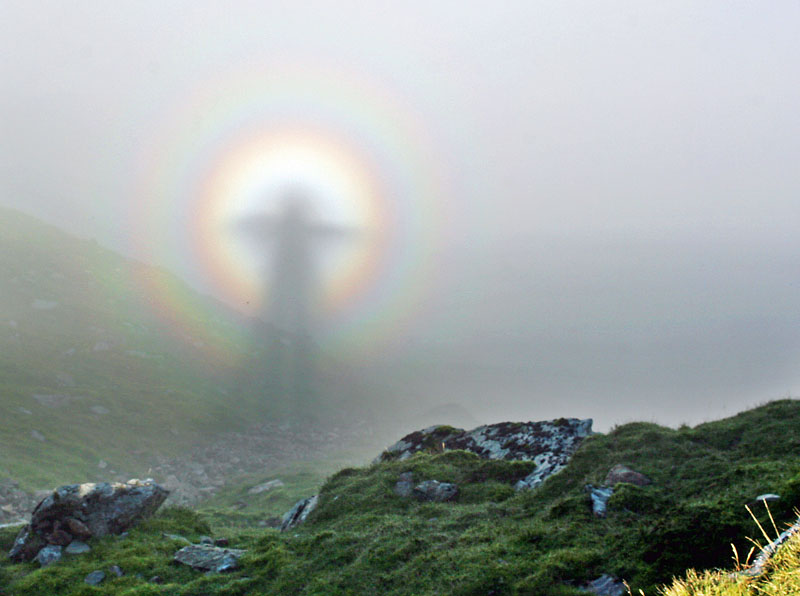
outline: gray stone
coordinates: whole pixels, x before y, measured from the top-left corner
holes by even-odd
[[[612,576],[608,574],[603,574],[598,578],[588,583],[585,588],[586,590],[599,596],[623,596],[628,592],[625,584]]]
[[[212,545],[215,543],[214,542],[213,538],[203,535],[205,536],[201,536],[199,540],[200,544]]]
[[[238,568],[238,560],[246,551],[239,549],[222,548],[211,545],[199,544],[184,547],[174,554],[174,561],[190,566],[194,569],[211,572],[221,572],[234,570]]]
[[[318,503],[318,495],[298,501],[283,517],[280,528],[282,532],[296,527],[305,522],[308,516],[316,507]]]
[[[35,430],[35,429],[31,431],[30,436],[34,439],[43,442],[46,440],[43,434],[37,430]]]
[[[91,547],[83,541],[77,540],[73,540],[69,545],[65,547],[64,552],[66,554],[74,555],[86,553],[90,551]]]
[[[254,495],[269,491],[275,488],[278,488],[284,486],[284,483],[279,479],[276,479],[269,481],[253,487],[248,490],[248,494]]]
[[[593,512],[596,517],[605,517],[607,509],[608,502],[613,493],[613,489],[606,487],[595,487],[591,485],[587,485],[587,488],[590,492]]]
[[[764,501],[768,502],[772,502],[780,500],[780,495],[773,493],[769,493],[763,494],[757,496],[755,500],[756,503],[760,503]]]
[[[414,487],[413,494],[418,500],[425,501],[444,502],[454,500],[458,494],[458,487],[456,484],[440,482],[436,480],[428,480]]]
[[[90,585],[96,586],[103,582],[106,576],[104,572],[100,570],[95,570],[87,575],[84,580],[84,582]]]
[[[123,577],[124,573],[120,566],[116,565],[111,565],[109,568],[110,573],[112,573],[118,577]]]
[[[394,487],[393,492],[400,497],[408,497],[412,495],[414,489],[413,476],[413,472],[405,472],[400,474],[399,478]]]
[[[62,556],[62,547],[57,545],[48,545],[40,549],[35,558],[42,568],[60,560]]]
[[[612,487],[616,484],[622,482],[633,484],[639,486],[645,486],[652,483],[650,479],[644,475],[622,464],[617,464],[609,470],[603,483],[604,485]]]

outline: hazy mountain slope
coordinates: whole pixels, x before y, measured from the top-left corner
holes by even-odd
[[[145,460],[148,452],[174,452],[195,442],[202,434],[252,418],[256,402],[239,389],[239,367],[246,352],[253,349],[244,318],[199,295],[169,273],[124,258],[88,240],[78,239],[13,210],[1,209],[0,214],[0,448],[3,454],[0,476],[9,474],[35,487],[49,486],[58,481],[74,481],[97,474],[98,459],[109,461],[109,470]],[[179,325],[157,300],[159,292],[177,296],[189,314]]]

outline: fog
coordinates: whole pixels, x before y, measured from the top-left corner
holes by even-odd
[[[268,316],[270,298],[291,302],[284,288],[262,293],[276,254],[235,229],[235,221],[279,215],[287,184],[307,194],[318,224],[358,229],[355,240],[316,250],[319,324],[312,333],[324,359],[368,392],[376,408],[414,423],[429,408],[458,403],[478,421],[593,416],[599,429],[634,419],[673,425],[701,422],[800,391],[800,238],[800,169],[799,3],[793,2],[502,2],[172,2],[9,2],[0,28],[3,92],[0,96],[0,204],[24,211],[131,257],[164,267],[244,314]]]

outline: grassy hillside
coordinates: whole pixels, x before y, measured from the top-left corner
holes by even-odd
[[[688,569],[730,568],[733,543],[741,554],[749,551],[749,537],[760,533],[744,507],[762,493],[775,492],[782,498],[770,507],[779,527],[794,518],[793,507],[800,503],[800,402],[783,399],[721,421],[674,430],[647,423],[630,423],[586,440],[565,470],[549,478],[538,490],[516,493],[511,484],[530,470],[530,463],[483,460],[468,452],[420,453],[408,460],[341,470],[325,482],[320,491],[320,504],[303,527],[281,534],[273,530],[249,527],[221,514],[235,510],[236,491],[220,495],[213,515],[168,509],[124,538],[98,540],[92,553],[39,570],[33,565],[0,564],[0,578],[5,578],[7,594],[377,594],[524,594],[557,596],[583,594],[580,585],[607,572],[627,580],[634,590],[652,594]],[[163,531],[195,539],[206,533],[229,538],[232,546],[248,549],[241,570],[226,575],[204,575],[171,564],[171,554],[182,545],[162,536]],[[606,518],[593,517],[585,484],[600,484],[609,468],[621,462],[651,477],[653,484],[643,487],[617,484]],[[436,479],[460,484],[460,498],[454,503],[422,503],[394,495],[392,489],[400,473],[411,470],[417,480]],[[127,572],[93,589],[82,582],[87,572],[118,564]],[[14,533],[0,532],[0,547],[8,548]],[[762,506],[754,509],[765,527],[772,527]],[[154,574],[164,578],[163,585],[147,582]]]
[[[108,469],[138,469],[151,453],[176,453],[190,446],[209,433],[252,421],[266,398],[242,389],[239,367],[248,353],[259,348],[248,334],[247,321],[209,299],[198,295],[178,279],[161,270],[128,260],[87,240],[78,239],[16,211],[0,209],[0,377],[0,477],[11,476],[32,489],[96,476],[98,459],[108,461]],[[179,317],[164,305],[165,295],[183,305]]]

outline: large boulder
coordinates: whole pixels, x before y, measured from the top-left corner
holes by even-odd
[[[517,483],[517,490],[535,488],[549,476],[563,468],[584,439],[592,434],[592,419],[561,418],[556,420],[524,423],[513,423],[509,422],[480,426],[470,431],[446,426],[435,426],[408,434],[399,441],[385,450],[376,460],[381,461],[406,460],[419,451],[440,452],[457,449],[467,450],[487,459],[524,460],[535,462],[535,468],[527,477]]]
[[[65,546],[76,539],[85,540],[91,537],[98,537],[110,534],[118,534],[126,530],[139,520],[152,515],[167,497],[168,491],[150,479],[144,481],[135,479],[124,483],[93,483],[66,485],[58,488],[40,502],[33,511],[30,523],[21,529],[9,554],[10,558],[16,561],[31,560],[45,544]]]

